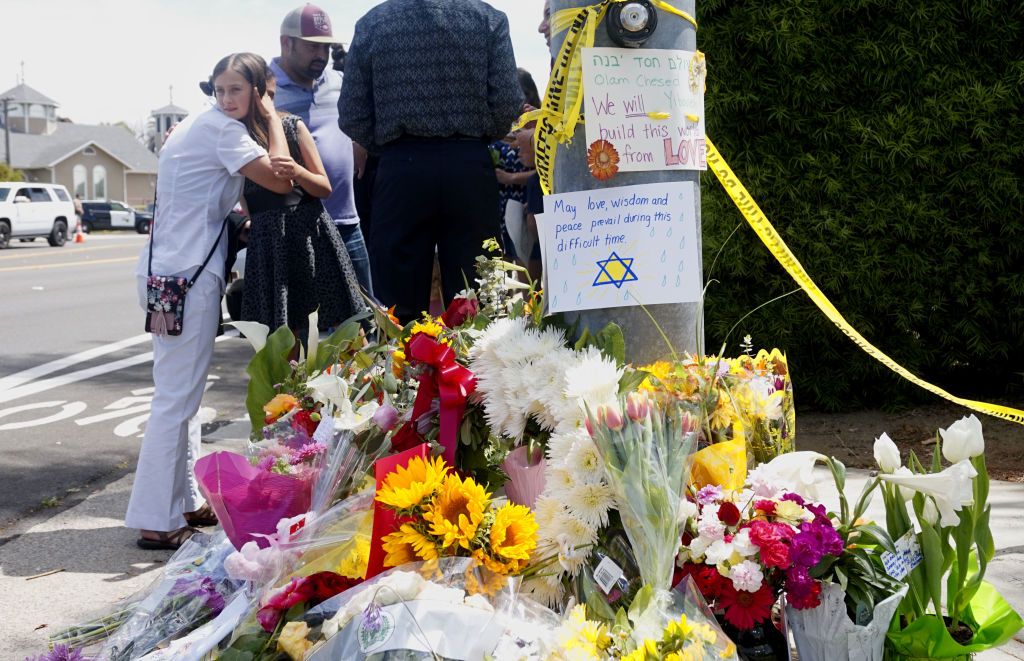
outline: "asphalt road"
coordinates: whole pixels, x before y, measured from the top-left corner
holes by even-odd
[[[143,315],[137,301],[134,271],[137,256],[147,237],[128,233],[90,234],[86,242],[53,249],[43,239],[30,243],[14,242],[0,255],[0,544],[20,519],[50,516],[93,490],[133,470],[147,420],[152,392],[150,337],[143,332]],[[215,425],[245,416],[246,363],[253,353],[246,340],[231,336],[219,338],[203,407],[208,421]]]

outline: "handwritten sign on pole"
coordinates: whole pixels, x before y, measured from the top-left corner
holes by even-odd
[[[700,301],[702,285],[696,225],[695,182],[669,182],[582,191],[546,196],[544,200],[545,214],[536,217],[540,234],[548,312],[558,312],[655,304],[693,302]]]
[[[704,104],[705,62],[703,53],[692,51],[648,49],[590,48],[583,50],[583,83],[586,136],[587,144],[592,146],[598,141],[605,141],[618,153],[618,171],[706,170]]]

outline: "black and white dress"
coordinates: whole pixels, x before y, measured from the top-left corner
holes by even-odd
[[[321,201],[297,186],[286,196],[276,193],[246,179],[244,193],[251,220],[250,236],[247,250],[242,318],[269,326],[272,331],[284,325],[296,330],[307,330],[309,314],[318,309],[318,328],[323,331],[337,326],[365,308],[354,269],[342,239]],[[298,164],[303,165],[298,142],[298,116],[286,115],[282,121],[291,156]]]

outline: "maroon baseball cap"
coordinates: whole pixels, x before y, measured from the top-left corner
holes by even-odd
[[[321,43],[337,43],[332,33],[332,28],[330,20],[326,12],[317,6],[310,4],[306,5],[289,12],[284,19],[281,26],[281,35]]]

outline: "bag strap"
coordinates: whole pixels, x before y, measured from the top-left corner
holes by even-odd
[[[225,216],[223,223],[215,241],[209,252],[197,271],[187,283],[185,289],[188,290],[194,285],[197,279],[206,267],[213,256],[228,224],[229,216]],[[154,218],[150,225],[150,247],[148,259],[148,276],[152,278],[152,265],[155,230],[157,223],[158,202],[154,197]]]

